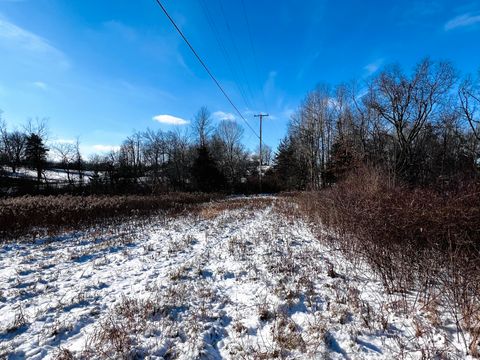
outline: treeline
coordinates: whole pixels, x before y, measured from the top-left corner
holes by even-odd
[[[343,84],[333,88],[327,85],[319,86],[308,94],[296,113],[292,117],[287,135],[281,143],[276,156],[272,181],[279,182],[279,187],[286,189],[318,189],[329,185],[345,176],[348,171],[365,165],[378,168],[411,185],[430,186],[450,184],[474,178],[477,174],[478,166],[480,91],[479,81],[470,76],[460,79],[457,71],[449,62],[434,62],[426,58],[416,66],[411,73],[407,73],[397,65],[387,66],[377,75],[363,84],[353,83],[347,85]]]
[[[45,124],[9,132],[4,121],[0,127],[0,165],[3,172],[2,183],[4,189],[15,187],[17,193],[33,192],[54,193],[64,192],[77,193],[159,193],[170,191],[237,192],[249,193],[258,191],[259,166],[259,156],[248,151],[242,143],[244,130],[237,122],[224,120],[214,126],[210,112],[206,107],[202,107],[195,116],[189,131],[174,131],[150,130],[135,132],[124,140],[118,150],[112,151],[105,155],[93,155],[87,160],[82,158],[79,142],[53,144],[47,147]],[[66,177],[66,184],[59,189],[54,187],[45,174],[47,169],[62,169]],[[36,170],[37,177],[35,186],[14,175],[21,166]],[[271,161],[271,150],[269,146],[264,145],[262,150],[263,164],[267,168]]]
[[[414,186],[455,186],[460,182],[477,178],[479,161],[480,80],[470,76],[460,78],[456,69],[449,62],[435,62],[425,58],[410,72],[406,72],[398,65],[388,65],[375,76],[361,83],[342,84],[337,86],[321,85],[309,92],[291,119],[286,137],[281,142],[274,156],[269,146],[263,146],[262,156],[263,192],[273,192],[283,190],[317,190],[335,183],[352,170],[364,166],[379,168],[393,178]],[[0,120],[0,171],[5,175],[1,177],[0,189],[22,188],[22,179],[8,175],[6,168],[15,173],[22,165],[36,170],[38,186],[28,188],[30,192],[48,184],[44,169],[55,167],[65,170],[68,186],[61,191],[89,193],[154,193],[172,191],[230,192],[245,193],[260,191],[259,180],[259,152],[250,153],[242,143],[243,129],[237,122],[224,120],[214,126],[211,115],[206,107],[202,107],[196,115],[188,132],[153,130],[136,132],[123,141],[119,149],[104,155],[96,155],[87,160],[81,157],[79,142],[46,145],[46,132],[44,123],[30,124],[22,130],[8,131],[5,122]]]
[[[5,120],[3,120],[1,109],[0,112],[0,194],[5,193],[10,193],[12,189],[20,188],[30,189],[30,184],[29,180],[15,177],[21,167],[27,167],[36,171],[37,180],[40,181],[47,162],[47,156],[49,149],[46,145],[45,140],[47,135],[46,120],[38,120],[35,122],[29,120],[22,130],[17,129],[9,132]],[[13,176],[8,176],[7,168],[9,168]]]
[[[235,121],[223,120],[214,126],[211,115],[207,107],[202,107],[195,116],[189,131],[177,131],[147,130],[143,132],[135,132],[122,143],[119,150],[110,152],[107,156],[95,156],[91,158],[89,166],[94,173],[91,183],[102,183],[114,188],[125,186],[135,186],[155,192],[174,191],[227,192],[253,192],[257,190],[259,173],[259,157],[249,152],[242,143],[244,129]],[[263,152],[263,164],[270,164],[271,151],[268,145]]]

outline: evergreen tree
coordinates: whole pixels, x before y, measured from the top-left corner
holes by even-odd
[[[215,162],[211,156],[207,146],[201,146],[197,150],[198,154],[192,165],[192,175],[197,187],[200,191],[207,192],[219,191],[224,187],[225,183],[225,179],[219,170]]]
[[[27,161],[33,168],[37,170],[37,180],[40,181],[42,172],[46,161],[46,156],[49,149],[45,145],[42,138],[38,134],[31,133],[27,138],[25,152],[25,156]]]
[[[302,169],[301,163],[296,155],[295,147],[291,140],[287,137],[280,142],[275,158],[274,172],[282,188],[286,190],[301,189],[305,188],[305,183],[306,169]]]
[[[339,180],[354,167],[354,158],[350,150],[351,147],[346,144],[347,143],[340,141],[336,141],[332,146],[330,153],[330,158],[327,163],[326,168],[322,173],[322,182],[326,185],[331,185]]]

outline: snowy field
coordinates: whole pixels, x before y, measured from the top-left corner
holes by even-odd
[[[69,176],[65,169],[51,169],[49,170],[44,170],[42,174],[43,177],[42,180],[44,182],[46,178],[48,182],[68,182],[70,177],[70,181],[77,184],[81,182],[86,183],[90,183],[90,178],[94,173],[91,171],[83,171],[83,177],[81,180],[77,171],[71,170]],[[36,170],[29,169],[24,167],[20,167],[14,174],[9,167],[3,167],[3,171],[6,171],[7,176],[17,178],[24,178],[34,180],[37,178],[37,174]]]
[[[98,229],[16,244],[3,245],[0,249],[0,359],[76,358],[223,359],[393,359],[466,358],[464,343],[453,322],[444,316],[442,311],[417,302],[415,310],[405,313],[401,298],[385,294],[379,282],[364,265],[351,263],[329,245],[327,230],[321,240],[315,237],[307,224],[297,216],[284,215],[295,209],[284,200],[271,198],[243,200],[242,206],[229,206],[230,200],[204,205],[200,211],[181,217],[154,217],[147,223],[127,223],[106,229]]]

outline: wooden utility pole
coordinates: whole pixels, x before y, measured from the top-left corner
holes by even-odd
[[[259,151],[259,181],[260,193],[262,190],[262,123],[263,117],[267,117],[270,115],[261,113],[259,114],[254,115],[254,117],[259,117],[260,121],[260,125],[259,138],[260,142]]]

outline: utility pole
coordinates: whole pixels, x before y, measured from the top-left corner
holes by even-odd
[[[260,126],[259,137],[260,141],[259,148],[259,183],[260,193],[262,190],[262,123],[263,117],[267,117],[270,115],[268,114],[263,114],[262,113],[254,115],[254,117],[259,117],[260,121]]]

